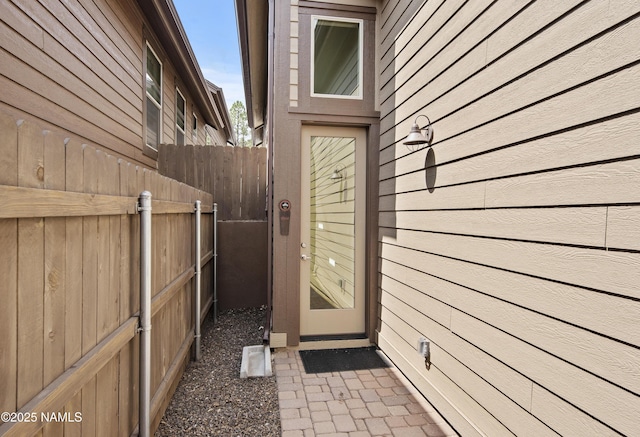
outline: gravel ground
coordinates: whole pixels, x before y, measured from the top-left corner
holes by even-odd
[[[265,319],[265,308],[251,308],[239,310],[230,310],[220,313],[216,324],[213,323],[213,317],[207,317],[202,328],[202,353],[200,362],[191,362],[184,374],[155,435],[160,436],[246,436],[257,437],[280,436],[281,432],[277,389],[275,377],[239,379],[242,356],[242,348],[246,346],[262,344],[262,325]]]

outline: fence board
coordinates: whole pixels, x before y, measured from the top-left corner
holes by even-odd
[[[44,225],[44,276],[45,280],[44,289],[44,355],[48,363],[44,367],[44,385],[48,384],[65,370],[65,340],[66,268],[65,245],[66,233],[66,220],[62,218],[46,218]]]
[[[83,219],[79,217],[67,217],[66,226],[71,231],[66,233],[66,255],[65,276],[66,282],[65,301],[65,369],[67,369],[77,361],[82,355],[82,297],[83,275],[82,269],[83,259]],[[74,170],[65,173],[66,191],[73,191],[82,192],[84,184],[83,146],[79,142],[71,141],[66,144],[66,167]],[[78,397],[77,402],[81,402]]]
[[[96,436],[101,437],[101,436],[108,437],[118,435],[118,375],[119,355],[116,355],[99,371],[96,378],[97,382],[96,388],[97,392],[96,405],[97,418],[96,427]]]
[[[98,217],[85,217],[83,220],[83,288],[82,311],[83,317],[82,330],[83,334],[82,345],[82,351],[84,355],[96,344],[97,334],[97,304],[98,258],[97,252],[98,248]],[[97,192],[97,157],[94,149],[90,147],[84,147],[84,188],[85,192]],[[83,395],[83,407],[85,404],[85,400]]]
[[[0,358],[0,411],[13,411],[16,407],[17,382],[16,378],[17,370],[18,321],[17,308],[18,297],[17,280],[18,253],[17,219],[0,219],[0,246],[6,257],[4,262],[0,263],[0,281],[7,292],[2,294],[2,304],[0,308],[0,348],[3,352]]]
[[[30,400],[24,407],[24,411],[39,413],[55,411],[63,407],[65,401],[72,398],[76,392],[88,382],[95,381],[95,374],[116,355],[118,351],[134,337],[137,322],[137,318],[130,318],[89,353],[82,357],[76,364],[75,368],[66,371],[37,396]],[[4,424],[0,426],[0,434],[7,437],[11,435],[26,435],[35,431],[39,423],[21,422]],[[85,422],[85,415],[83,410],[83,425]],[[85,397],[83,392],[83,404]]]
[[[21,407],[43,388],[43,342],[44,322],[43,318],[44,274],[44,220],[40,218],[18,219],[18,281],[17,285],[18,297],[18,340],[17,359],[19,364],[17,370],[17,406]],[[34,125],[22,123],[18,130],[18,185],[36,188],[43,188],[44,176],[42,130]],[[21,264],[31,268],[20,268]]]
[[[65,316],[66,294],[66,242],[66,219],[62,217],[46,218],[44,233],[45,238],[44,247],[44,276],[45,280],[44,289],[44,356],[47,362],[44,368],[43,380],[45,387],[65,370]],[[64,139],[52,133],[47,132],[44,136],[44,187],[48,189],[64,190],[66,185],[65,168],[65,148]],[[62,423],[52,424],[45,430],[53,435],[62,430]]]
[[[18,129],[18,185],[23,187],[38,188],[43,188],[44,177],[43,148],[43,141],[42,130],[35,125],[22,122]]]
[[[20,219],[18,223],[18,282],[17,286],[18,296],[18,343],[17,358],[19,365],[17,371],[18,378],[17,385],[17,406],[21,407],[41,390],[43,386],[43,318],[44,270],[43,266],[44,256],[44,220],[40,218]],[[20,266],[31,266],[28,268],[20,268]]]
[[[17,185],[18,181],[18,126],[13,118],[3,113],[0,113],[0,144],[2,144],[2,153],[0,153],[0,184],[13,185]]]
[[[83,355],[90,352],[97,342],[97,294],[99,274],[98,261],[98,254],[99,228],[98,217],[84,217],[83,222],[83,287],[82,310],[83,319],[82,324],[83,330],[82,349]],[[82,435],[95,435],[96,431],[96,378],[94,377],[82,388],[82,410],[83,414],[82,429]],[[98,166],[96,150],[88,146],[84,150],[84,191],[90,193],[98,193]]]
[[[177,145],[160,145],[158,166],[161,174],[191,185],[213,195],[213,201],[218,204],[218,220],[264,220],[266,207],[267,171],[267,148],[245,148],[225,146],[178,146]],[[210,211],[203,204],[203,211]],[[186,174],[180,169],[187,168]]]
[[[0,411],[13,411],[16,407],[16,396],[17,382],[16,378],[17,366],[17,298],[17,261],[18,257],[17,246],[18,242],[17,225],[18,221],[14,219],[0,219],[0,245],[4,253],[8,256],[5,262],[0,263],[0,281],[7,290],[2,297],[3,302],[0,306],[0,348],[3,352],[0,358]],[[0,112],[0,143],[3,147],[0,157],[0,184],[17,185],[18,181],[17,171],[18,167],[18,128],[13,118]]]
[[[48,412],[82,413],[82,423],[0,423],[0,435],[132,435],[138,420],[138,383],[139,341],[135,329],[139,304],[139,218],[136,214],[136,201],[141,190],[151,190],[153,198],[153,290],[156,294],[153,305],[153,384],[160,389],[150,395],[156,400],[152,422],[157,425],[184,368],[193,338],[193,201],[200,200],[205,211],[211,210],[213,196],[106,154],[80,142],[43,129],[28,121],[17,122],[0,113],[0,196],[4,201],[0,216],[0,244],[3,250],[0,262],[0,333],[0,407],[3,411]],[[203,183],[212,173],[200,166],[196,177]],[[204,225],[211,226],[210,216],[205,216]],[[211,238],[210,230],[204,230],[203,238]],[[203,247],[210,250],[208,241]]]
[[[210,166],[213,170],[214,184],[212,193],[216,202],[218,203],[218,216],[221,221],[229,217],[226,210],[224,199],[224,175],[225,169],[223,157],[224,151],[226,147],[215,147],[213,151],[212,161]]]
[[[266,220],[267,216],[266,212],[267,208],[267,199],[268,171],[267,167],[268,163],[267,156],[267,149],[263,150],[259,150],[257,163],[258,179],[257,183],[258,195],[255,207],[253,218],[259,220]]]

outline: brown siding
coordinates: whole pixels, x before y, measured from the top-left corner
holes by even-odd
[[[0,106],[24,118],[36,119],[45,126],[66,131],[71,135],[140,164],[155,168],[155,161],[143,155],[143,106],[145,95],[143,87],[143,51],[146,47],[143,32],[148,32],[151,27],[136,4],[121,0],[76,0],[69,2],[54,0],[42,4],[30,1],[4,2],[0,5],[0,32],[3,36],[0,46],[0,86],[3,90]],[[161,58],[164,73],[163,140],[172,143],[175,136],[175,69],[161,47],[152,38],[151,45]],[[187,101],[187,108],[192,106],[192,99],[184,86],[179,86]],[[204,118],[198,115],[200,133],[204,145]],[[188,109],[187,120],[191,117]]]
[[[19,111],[80,136],[113,152],[139,160],[141,156],[131,147],[141,148],[142,113],[141,70],[141,41],[142,21],[139,13],[123,12],[120,3],[61,2],[53,1],[44,6],[36,2],[2,3],[2,16],[7,18],[1,25],[4,36],[0,56],[4,57],[0,78],[3,82],[3,102]],[[124,16],[138,29],[137,34],[130,34],[119,19]]]
[[[640,32],[639,5],[625,1],[560,2],[546,1],[497,3],[488,1],[384,2],[381,12],[380,89],[381,115],[380,174],[380,346],[462,435],[512,435],[636,435],[640,430],[636,416],[640,406],[640,308],[638,291],[640,258],[637,241],[639,176],[640,52],[636,43]],[[435,136],[432,148],[410,153],[402,142],[417,114],[426,114],[433,123]],[[428,370],[415,348],[420,336],[431,339],[432,362]]]
[[[376,45],[376,16],[373,2],[360,2],[368,5],[351,6],[343,2],[320,2],[277,0],[275,23],[275,53],[281,56],[274,64],[274,88],[273,143],[267,146],[273,150],[273,182],[270,188],[275,205],[283,199],[292,201],[289,235],[281,235],[277,222],[274,228],[272,249],[273,253],[273,320],[272,333],[287,334],[287,345],[298,345],[300,337],[300,203],[301,199],[300,184],[300,158],[301,127],[306,124],[334,126],[356,126],[368,129],[367,146],[368,177],[372,177],[371,183],[377,179],[378,129],[379,114],[376,110],[376,64],[375,59]],[[309,93],[311,14],[356,18],[364,20],[364,91],[362,100],[353,100],[313,97]],[[367,277],[367,304],[368,314],[375,313],[376,273],[370,264]],[[367,229],[372,237],[367,243],[367,253],[376,253],[375,238],[376,221],[370,213],[367,218]],[[375,317],[367,319],[367,334],[374,335]],[[368,195],[377,199],[377,188],[374,182],[368,186]],[[273,220],[278,220],[278,209],[276,205]]]

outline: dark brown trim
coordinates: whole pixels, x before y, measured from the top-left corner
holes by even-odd
[[[317,3],[323,7],[306,8],[300,7],[299,11],[298,66],[298,90],[297,107],[289,108],[292,113],[306,113],[315,115],[328,114],[380,117],[376,107],[377,92],[376,87],[376,46],[376,18],[375,14],[355,12],[339,7],[343,5],[324,3]],[[315,15],[362,20],[362,33],[363,37],[362,46],[362,88],[362,98],[354,99],[349,98],[314,96],[311,95],[311,66],[312,22],[311,17]],[[372,8],[365,8],[368,12]]]
[[[317,2],[305,0],[299,0],[299,7],[301,8],[314,9],[336,11],[353,12],[359,14],[369,14],[374,15],[374,17],[368,19],[374,19],[377,12],[376,7],[369,7],[353,5],[348,5],[335,3],[331,3]]]
[[[305,121],[305,123],[311,123],[310,117],[313,117],[313,123],[319,122],[320,118],[318,117],[330,117],[339,118],[344,124],[344,117],[349,117],[358,120],[366,119],[367,122],[374,121],[378,121],[380,117],[380,111],[358,111],[349,109],[339,108],[328,113],[321,108],[317,109],[313,107],[309,108],[289,107],[288,111],[291,114],[300,115]]]
[[[379,119],[368,127],[366,135],[367,139],[367,176],[366,234],[366,242],[365,255],[366,259],[365,272],[365,327],[366,333],[371,343],[377,344],[378,316],[378,290],[379,286],[378,265],[378,257],[379,247],[378,243],[379,207],[379,153],[380,133]]]

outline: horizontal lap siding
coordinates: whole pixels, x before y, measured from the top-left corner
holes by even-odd
[[[417,6],[412,17],[386,1],[381,11],[381,39],[380,274],[380,345],[462,435],[634,435],[639,434],[640,382],[640,253],[638,244],[640,157],[640,52],[635,42],[640,35],[640,7],[629,1],[539,2],[426,2]],[[434,127],[433,148],[410,153],[401,143],[418,113],[428,115]],[[432,364],[428,370],[415,349],[420,336],[431,339]]]
[[[4,91],[2,102],[10,107],[79,136],[112,152],[148,165],[152,162],[142,156],[142,110],[143,106],[142,73],[142,38],[143,20],[139,10],[119,1],[99,2],[79,0],[70,2],[3,2],[0,8],[0,31],[4,37],[0,53],[0,80]]]

